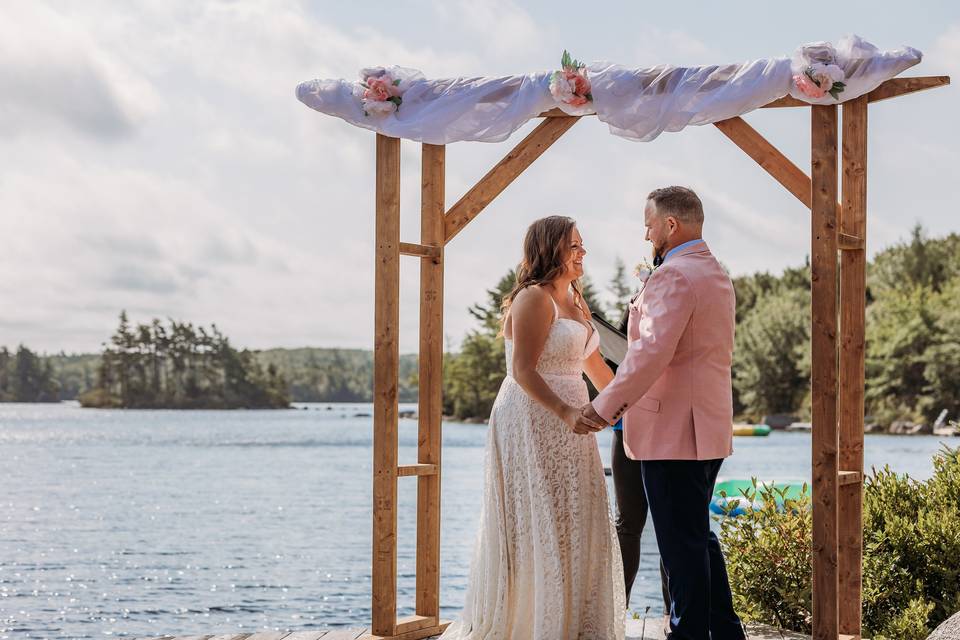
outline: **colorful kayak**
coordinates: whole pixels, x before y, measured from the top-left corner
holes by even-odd
[[[744,497],[743,492],[751,492],[755,489],[752,480],[735,479],[716,482],[714,496],[710,504],[710,511],[719,515],[723,515],[726,507],[733,505],[733,509],[729,515],[736,516],[746,513],[748,509],[760,509],[763,504],[758,495],[752,503]],[[799,499],[803,494],[804,481],[791,481],[765,483],[757,482],[758,489],[762,484],[771,485],[778,490],[786,489],[785,498],[789,500]],[[782,506],[783,500],[777,495],[778,506]]]
[[[733,427],[733,435],[738,436],[768,436],[771,431],[771,426],[766,425],[734,424]]]

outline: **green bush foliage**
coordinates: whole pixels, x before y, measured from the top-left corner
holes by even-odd
[[[960,449],[945,448],[933,458],[934,475],[922,483],[886,468],[875,470],[866,479],[864,494],[863,615],[864,636],[879,640],[923,640],[934,628],[960,608]],[[809,495],[793,501],[783,500],[777,487],[757,487],[744,493],[746,499],[764,503],[762,507],[737,517],[720,518],[720,538],[725,552],[735,606],[745,621],[755,621],[809,634],[811,618],[811,564],[812,518]],[[785,506],[777,508],[778,496]]]

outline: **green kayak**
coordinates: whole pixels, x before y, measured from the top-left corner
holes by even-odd
[[[736,506],[729,514],[734,516],[744,514],[749,508],[757,508],[761,506],[759,498],[755,499],[753,503],[748,502],[740,490],[751,492],[754,488],[752,480],[744,479],[733,479],[716,482],[713,499],[710,505],[710,510],[719,515],[723,515],[726,507],[733,502]],[[779,490],[786,488],[785,499],[792,500],[800,498],[803,493],[803,481],[790,480],[777,482],[765,483],[774,487]],[[778,495],[777,500],[778,505],[783,502]],[[758,482],[758,487],[764,483]],[[722,496],[721,492],[725,493],[726,497]]]

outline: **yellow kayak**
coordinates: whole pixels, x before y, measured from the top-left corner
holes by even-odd
[[[733,435],[738,436],[768,436],[772,429],[767,425],[734,424],[733,427]]]

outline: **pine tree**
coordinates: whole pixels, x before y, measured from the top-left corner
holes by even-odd
[[[625,264],[621,258],[616,256],[614,266],[615,270],[607,289],[612,297],[612,301],[606,308],[607,314],[607,318],[613,322],[617,322],[627,308],[630,298],[634,292],[630,285]]]

